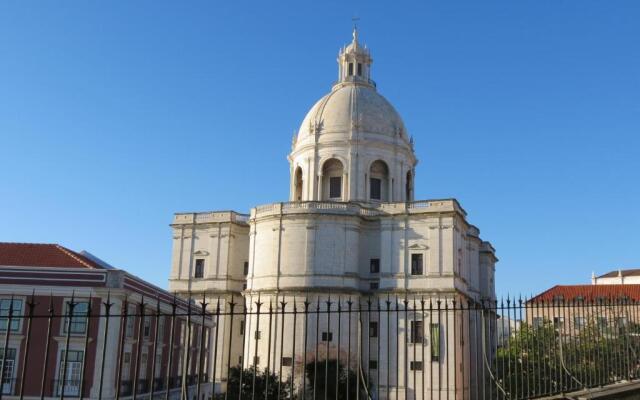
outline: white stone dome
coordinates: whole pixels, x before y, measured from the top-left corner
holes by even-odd
[[[334,86],[331,92],[320,99],[310,110],[305,117],[298,132],[298,140],[304,139],[316,131],[320,136],[332,134],[340,134],[348,136],[352,132],[361,132],[366,134],[381,135],[392,137],[398,136],[407,141],[409,141],[403,121],[398,113],[388,100],[378,93],[372,84],[363,84],[356,82],[342,82]]]

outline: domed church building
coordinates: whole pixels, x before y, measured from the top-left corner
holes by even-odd
[[[495,301],[494,277],[496,258],[492,244],[481,239],[477,228],[468,222],[466,212],[455,199],[414,200],[417,161],[412,138],[395,107],[378,92],[372,77],[372,56],[368,48],[360,44],[355,28],[351,43],[340,49],[338,56],[338,77],[331,90],[313,105],[301,123],[289,154],[290,174],[289,201],[257,206],[248,214],[226,211],[175,214],[172,226],[173,248],[170,290],[181,296],[207,300],[211,312],[219,300],[223,314],[209,356],[218,366],[215,372],[216,391],[226,391],[227,364],[272,371],[285,379],[293,373],[297,392],[310,385],[309,377],[304,375],[305,364],[337,358],[366,382],[370,398],[393,398],[436,390],[445,398],[472,398],[473,372],[482,360],[474,354],[482,339],[470,328],[479,324],[474,315],[446,313],[434,316],[435,303],[441,309]],[[409,304],[410,312],[388,313],[399,305],[402,311]],[[350,307],[371,312],[345,312]]]

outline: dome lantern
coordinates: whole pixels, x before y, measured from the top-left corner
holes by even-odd
[[[370,79],[370,69],[373,61],[369,51],[366,46],[362,47],[358,41],[358,32],[356,27],[353,28],[353,38],[350,44],[340,49],[337,61],[339,69],[338,81],[335,86],[348,82],[360,83],[370,86],[375,87],[374,81]]]

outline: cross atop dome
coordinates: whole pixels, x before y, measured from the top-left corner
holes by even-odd
[[[358,40],[358,33],[357,26],[354,24],[352,35],[352,41],[349,45],[341,47],[337,61],[339,65],[339,75],[337,85],[348,83],[362,84],[375,87],[375,83],[370,78],[370,69],[373,61],[369,51],[366,46],[361,46]]]

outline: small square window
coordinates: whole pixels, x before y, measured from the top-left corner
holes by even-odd
[[[374,281],[370,282],[370,288],[371,290],[375,290],[379,289],[379,282],[377,281]]]
[[[282,357],[282,360],[281,365],[284,367],[291,367],[293,363],[292,361],[292,357]]]
[[[195,264],[194,278],[203,278],[204,272],[204,259],[196,259]]]
[[[245,261],[243,267],[243,272],[244,276],[247,276],[249,272],[249,265],[248,261]]]
[[[410,343],[423,343],[424,335],[423,321],[417,320],[415,321],[411,321],[410,324],[411,331],[410,332]]]
[[[245,327],[245,321],[243,320],[240,321],[240,326],[239,331],[240,329],[240,335],[244,335]]]
[[[411,361],[410,364],[410,370],[415,371],[422,371],[423,367],[423,365],[422,361]]]
[[[253,364],[256,365],[258,365],[260,362],[260,357],[258,356],[254,356],[253,360]]]
[[[257,340],[261,339],[261,331],[255,331],[254,338]]]
[[[375,259],[370,259],[370,272],[376,274],[380,272],[380,260],[377,258],[373,258]]]
[[[411,255],[411,275],[423,275],[423,255],[419,253],[416,253]]]
[[[145,337],[149,337],[151,332],[151,317],[149,316],[145,316],[144,320],[143,331],[143,336]]]
[[[332,332],[322,332],[322,341],[327,342],[331,342],[333,338],[333,336]]]
[[[377,360],[369,360],[369,369],[377,369],[378,365],[378,364]]]

